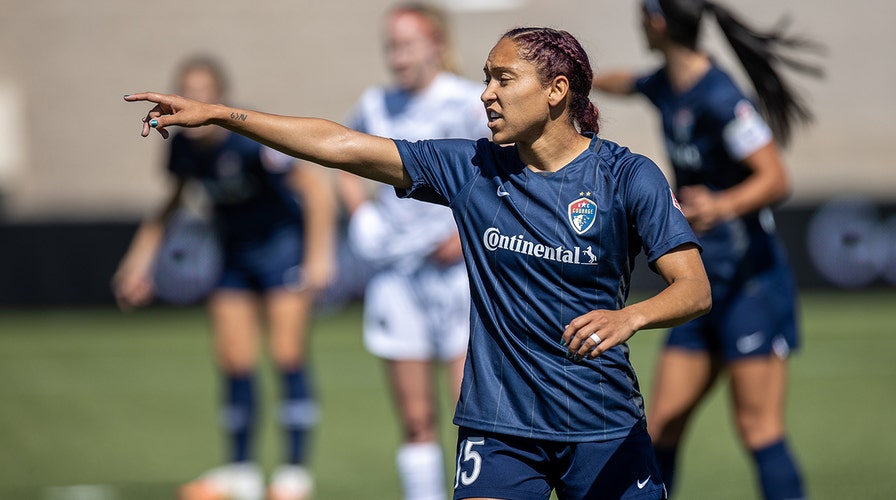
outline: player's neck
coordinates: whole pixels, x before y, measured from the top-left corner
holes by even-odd
[[[708,72],[712,65],[710,58],[704,53],[695,51],[681,46],[668,47],[664,52],[667,63],[666,70],[671,84],[674,90],[680,93],[685,92],[693,87]]]
[[[554,172],[561,169],[590,147],[591,140],[587,137],[582,135],[574,128],[567,126],[551,131],[554,133],[545,133],[531,144],[518,144],[519,157],[530,169],[540,172]]]

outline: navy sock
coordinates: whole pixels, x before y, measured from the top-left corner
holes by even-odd
[[[287,370],[282,373],[284,395],[281,410],[281,419],[285,432],[286,444],[285,448],[286,462],[290,464],[304,464],[306,460],[309,446],[310,430],[316,423],[318,419],[318,409],[316,403],[312,397],[310,382],[303,367],[298,369]]]
[[[781,440],[766,447],[753,451],[753,455],[756,465],[763,494],[766,500],[789,500],[805,498],[801,475],[795,462],[789,451],[785,441]]]
[[[675,474],[678,446],[664,447],[658,447],[654,446],[654,451],[660,472],[660,474],[670,498],[673,492],[673,485]]]
[[[228,375],[225,384],[224,404],[222,410],[222,423],[229,440],[230,450],[230,461],[235,462],[244,462],[250,460],[250,448],[255,421],[256,409],[256,402],[254,384],[252,375]]]

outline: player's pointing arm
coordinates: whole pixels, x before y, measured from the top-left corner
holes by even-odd
[[[124,99],[129,102],[148,101],[157,104],[146,115],[141,136],[148,136],[151,128],[155,128],[164,138],[168,137],[168,126],[194,127],[216,125],[241,134],[293,156],[326,166],[345,170],[381,182],[404,188],[410,187],[410,180],[403,166],[397,148],[392,140],[360,133],[328,120],[312,118],[289,117],[235,108],[218,104],[207,104],[175,95],[149,92],[125,95]]]

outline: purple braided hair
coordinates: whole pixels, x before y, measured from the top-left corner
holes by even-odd
[[[564,75],[570,80],[570,114],[582,132],[599,132],[599,113],[589,98],[593,73],[588,56],[578,41],[568,32],[551,28],[529,27],[514,28],[503,35],[502,39],[510,39],[517,44],[521,58],[534,64],[538,70],[542,83],[546,85],[557,76]]]

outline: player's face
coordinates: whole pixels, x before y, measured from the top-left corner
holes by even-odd
[[[217,103],[221,98],[217,83],[214,76],[211,72],[200,69],[196,69],[187,72],[183,77],[181,84],[181,92],[184,97],[207,103]]]
[[[412,91],[421,90],[427,86],[441,69],[442,53],[442,46],[436,39],[433,32],[433,27],[429,21],[420,15],[409,12],[397,12],[390,17],[387,24],[386,43],[386,57],[397,86],[402,89]]]
[[[660,48],[663,37],[663,30],[665,27],[665,22],[661,15],[649,13],[648,8],[641,6],[641,27],[646,41],[650,50],[655,50]]]
[[[493,139],[496,143],[505,144],[517,142],[531,144],[539,137],[549,119],[548,88],[542,85],[536,66],[530,62],[520,58],[516,43],[508,39],[502,39],[491,51],[484,67],[486,87],[481,97],[488,115],[488,126],[493,134]]]

